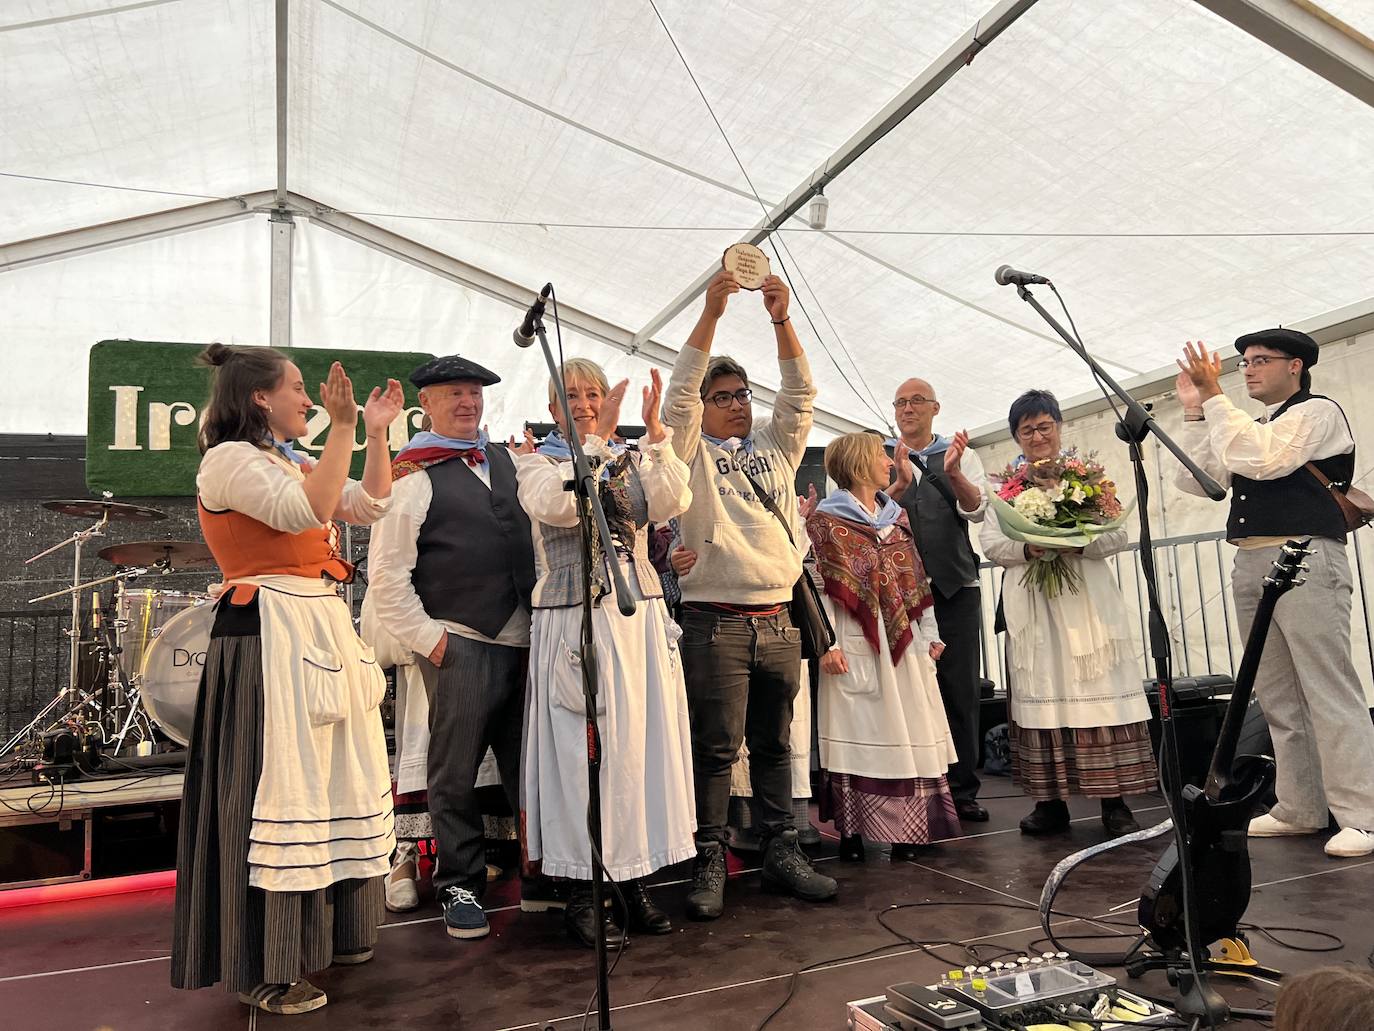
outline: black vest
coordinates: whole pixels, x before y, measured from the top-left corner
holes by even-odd
[[[935,483],[937,479],[953,498],[953,489],[945,477],[943,463],[946,448],[938,451],[922,457],[928,471],[897,499],[907,513],[916,546],[932,584],[944,598],[952,597],[958,590],[978,580],[978,560],[970,542],[968,521],[958,514]]]
[[[417,539],[418,559],[412,574],[412,585],[430,618],[460,623],[495,638],[519,606],[529,607],[535,578],[530,520],[518,502],[514,463],[504,447],[493,444],[486,447],[491,485],[489,490],[463,459],[452,459],[426,469],[434,494]]]
[[[1232,475],[1232,497],[1226,533],[1231,540],[1255,536],[1320,537],[1344,541],[1346,537],[1346,525],[1340,507],[1310,471],[1303,467],[1281,478],[1265,480],[1257,480],[1238,475]],[[1333,482],[1345,487],[1351,482],[1355,467],[1354,449],[1346,453],[1313,462]],[[1292,406],[1311,399],[1332,400],[1301,389],[1279,407],[1269,421],[1274,422]]]

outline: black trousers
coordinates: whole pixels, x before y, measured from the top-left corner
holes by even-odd
[[[971,801],[975,798],[981,785],[976,773],[980,751],[980,649],[981,599],[979,586],[958,589],[948,600],[934,589],[935,610],[940,636],[947,647],[937,663],[937,680],[958,759],[948,770],[947,780],[955,802]]]
[[[522,740],[528,649],[489,644],[449,633],[442,663],[437,668],[424,657],[416,656],[428,695],[430,737],[427,760],[428,799],[437,849],[433,883],[437,894],[452,885],[467,889],[481,899],[486,886],[486,859],[483,821],[475,781],[488,747],[495,753],[503,788],[512,811],[518,814]]]
[[[743,740],[749,746],[751,783],[764,838],[793,826],[790,733],[794,699],[800,687],[800,632],[792,626],[786,608],[776,617],[745,617],[683,608],[681,648],[690,718],[699,844],[725,841],[731,770]]]

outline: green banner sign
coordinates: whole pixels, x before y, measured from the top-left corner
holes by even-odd
[[[212,370],[195,363],[205,344],[106,340],[92,346],[89,357],[86,480],[91,492],[107,491],[122,497],[194,496],[199,456],[197,437],[202,413],[208,400]],[[378,352],[290,347],[284,351],[301,370],[309,393],[318,401],[318,389],[333,361],[340,361],[351,378],[358,401],[363,402],[373,386],[384,386],[387,378],[399,379],[404,387],[407,407],[389,428],[392,453],[400,449],[419,428],[422,415],[414,387],[406,379],[410,371],[434,356],[426,353]],[[329,415],[317,404],[309,414],[307,435],[295,445],[304,453],[318,456],[328,436]],[[360,418],[355,433],[353,476],[361,476],[364,458],[363,426]]]

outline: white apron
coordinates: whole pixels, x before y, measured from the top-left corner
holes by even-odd
[[[1021,570],[1009,569],[1004,580],[1003,597],[1012,670],[1010,698],[1012,718],[1018,726],[1036,729],[1112,727],[1147,721],[1151,716],[1142,685],[1142,670],[1136,656],[1136,635],[1111,566],[1105,560],[1071,555],[1064,558],[1082,578],[1077,594],[1066,591],[1052,600],[1034,587],[1020,585]]]
[[[255,795],[248,859],[252,886],[273,891],[312,891],[347,878],[367,878],[388,873],[394,837],[388,758],[379,709],[386,683],[373,652],[354,632],[350,614],[333,583],[320,579],[275,574],[236,581],[258,586],[262,634],[263,694],[263,763]]]

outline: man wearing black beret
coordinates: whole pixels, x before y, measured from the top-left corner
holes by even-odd
[[[437,852],[433,881],[450,937],[474,940],[490,933],[481,901],[486,884],[485,845],[475,784],[487,748],[493,751],[512,812],[519,812],[518,786],[534,563],[530,523],[518,501],[515,466],[506,446],[490,442],[482,425],[485,387],[501,382],[498,376],[474,362],[455,355],[435,358],[410,374],[431,427],[415,436],[393,461],[393,508],[373,531],[369,553],[369,586],[364,605],[364,637],[398,664],[418,671],[428,703],[428,745],[425,783]],[[387,898],[392,909],[414,908],[412,890],[406,899]],[[397,784],[403,794],[417,789]]]
[[[1342,828],[1324,847],[1332,857],[1357,857],[1374,853],[1374,730],[1364,692],[1352,662],[1350,636],[1352,581],[1345,543],[1347,522],[1330,489],[1348,489],[1355,470],[1355,445],[1347,419],[1337,402],[1312,392],[1310,368],[1318,362],[1319,350],[1310,336],[1290,329],[1269,329],[1241,336],[1236,342],[1247,392],[1266,407],[1263,415],[1255,421],[1221,393],[1219,355],[1188,342],[1176,388],[1186,416],[1182,443],[1198,464],[1232,491],[1227,539],[1237,547],[1232,586],[1238,620],[1243,628],[1253,620],[1265,577],[1286,538],[1314,538],[1305,585],[1279,599],[1254,687],[1271,732],[1278,771],[1276,806],[1250,823],[1250,837],[1314,834],[1327,827],[1329,809]],[[1186,492],[1201,493],[1194,479],[1181,470],[1175,482]]]

